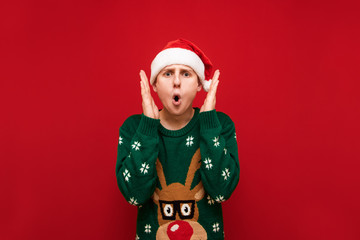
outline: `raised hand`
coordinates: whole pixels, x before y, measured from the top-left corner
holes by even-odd
[[[159,112],[157,106],[156,106],[151,94],[149,84],[148,78],[143,70],[141,70],[139,74],[140,74],[140,81],[142,100],[142,106],[144,115],[151,118],[158,119],[159,119]]]
[[[216,93],[219,81],[220,70],[216,70],[214,73],[212,81],[210,87],[209,91],[200,110],[200,112],[210,111],[214,109],[215,109],[216,99]]]

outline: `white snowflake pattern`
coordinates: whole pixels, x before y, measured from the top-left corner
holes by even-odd
[[[139,205],[138,204],[137,200],[133,197],[132,196],[128,202],[131,204],[137,206],[135,205]]]
[[[225,156],[227,153],[227,149],[225,147],[224,150]]]
[[[214,142],[214,146],[217,147],[220,145],[219,141],[219,137],[214,137],[213,142]]]
[[[222,171],[222,175],[224,178],[224,180],[227,180],[230,176],[230,172],[228,168],[226,168]]]
[[[234,134],[234,138],[237,139],[236,132]]]
[[[205,158],[204,163],[205,163],[205,167],[209,170],[210,169],[213,167],[213,163],[212,165],[211,160],[210,158]]]
[[[131,151],[128,156],[130,159],[131,155]]]
[[[135,141],[132,145],[132,148],[136,150],[136,151],[140,150],[141,143],[139,141]]]
[[[215,222],[212,226],[213,228],[213,232],[219,232],[220,228],[219,225],[220,224],[216,222],[216,224]]]
[[[145,233],[151,233],[151,226],[152,225],[149,224],[145,225]]]
[[[140,239],[138,235],[136,234],[135,240],[139,240]]]
[[[140,169],[141,173],[146,174],[148,173],[149,165],[150,164],[144,163],[140,166],[142,166]]]
[[[124,142],[122,141],[123,139],[120,135],[119,137],[119,145],[120,145]]]
[[[193,143],[194,137],[192,136],[188,136],[186,140],[186,146],[188,147],[192,146],[194,142]]]
[[[216,197],[215,200],[216,202],[220,203],[225,201],[224,197],[221,195],[220,195]]]
[[[210,205],[215,204],[214,198],[213,200],[208,194],[207,198],[209,206]]]
[[[126,169],[125,170],[123,173],[123,177],[124,175],[125,181],[127,181],[128,182],[131,176],[130,172]]]

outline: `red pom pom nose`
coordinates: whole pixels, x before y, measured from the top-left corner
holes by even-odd
[[[168,225],[167,232],[168,236],[170,239],[171,240],[190,240],[190,239],[193,234],[193,230],[189,223],[185,221],[183,221],[177,220],[179,221],[175,221]]]

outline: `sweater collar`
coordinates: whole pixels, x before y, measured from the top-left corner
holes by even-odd
[[[179,137],[184,135],[188,133],[194,126],[198,119],[199,111],[200,109],[196,107],[193,109],[195,110],[194,114],[192,118],[183,128],[176,130],[171,130],[167,129],[160,124],[159,129],[159,130],[163,135],[168,136],[175,137]]]

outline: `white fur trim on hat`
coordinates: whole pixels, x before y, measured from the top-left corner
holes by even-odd
[[[203,87],[204,91],[208,92],[210,90],[210,86],[212,81],[211,79],[209,80],[204,80],[202,84],[203,84]]]
[[[205,69],[204,63],[202,61],[199,56],[195,53],[193,51],[181,48],[169,48],[164,50],[157,54],[157,55],[152,62],[151,67],[151,72],[150,83],[153,84],[157,76],[162,69],[167,66],[174,64],[182,64],[191,67],[195,71],[204,87],[205,92],[206,91],[204,83],[205,77],[204,73]]]

